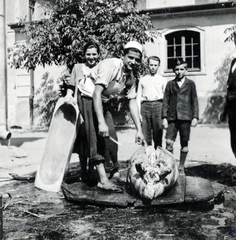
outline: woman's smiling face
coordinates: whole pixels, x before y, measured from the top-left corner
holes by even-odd
[[[98,48],[93,47],[92,48],[88,48],[86,51],[85,56],[86,65],[91,68],[95,66],[97,63],[99,56],[97,49]]]

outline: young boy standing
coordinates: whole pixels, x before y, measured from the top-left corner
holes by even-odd
[[[187,156],[188,150],[188,143],[190,135],[190,128],[196,126],[199,118],[198,98],[197,95],[195,83],[191,80],[186,77],[187,69],[188,71],[187,64],[183,59],[174,59],[173,70],[176,76],[174,80],[168,82],[166,88],[163,101],[162,118],[162,122],[163,128],[167,130],[166,135],[166,149],[172,153],[173,153],[173,145],[176,138],[178,131],[180,135],[180,141],[181,147],[180,156],[179,171],[184,173],[184,164]]]
[[[142,120],[142,129],[144,136],[146,142],[148,146],[152,146],[152,139],[154,142],[154,148],[162,147],[162,137],[163,133],[162,126],[162,120],[161,116],[163,97],[165,88],[167,83],[166,79],[159,75],[157,72],[160,65],[160,61],[159,57],[155,56],[148,57],[148,66],[149,74],[141,78],[139,82],[137,94],[137,102],[140,112]]]

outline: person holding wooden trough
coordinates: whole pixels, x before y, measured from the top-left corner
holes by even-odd
[[[113,165],[111,169],[111,174],[118,174],[119,165],[117,159],[117,154],[118,148],[112,139],[117,141],[117,137],[112,116],[110,111],[111,107],[110,103],[111,99],[117,99],[121,97],[127,97],[129,100],[129,106],[131,115],[137,130],[135,141],[140,144],[144,142],[144,137],[142,133],[139,114],[136,99],[137,79],[135,74],[142,59],[142,47],[137,41],[129,41],[124,47],[124,55],[122,59],[114,58],[106,59],[102,61],[97,65],[97,69],[95,87],[93,97],[94,109],[96,113],[98,124],[98,134],[103,137],[104,141],[103,151],[105,156],[112,156]],[[123,191],[109,180],[106,174],[104,165],[105,161],[95,161],[93,162],[97,169],[100,179],[97,186],[102,189],[114,191]]]
[[[83,123],[79,127],[79,131],[76,139],[74,145],[74,151],[78,153],[80,161],[81,169],[81,178],[83,182],[87,182],[89,179],[89,175],[87,171],[87,163],[88,157],[91,161],[91,159],[104,160],[103,156],[99,155],[97,149],[97,137],[94,122],[95,117],[93,109],[93,102],[92,97],[95,87],[94,83],[95,81],[96,66],[98,62],[100,51],[99,47],[94,41],[90,41],[85,44],[83,51],[83,54],[85,62],[84,63],[76,64],[74,66],[70,78],[66,96],[65,97],[65,101],[74,101],[73,94],[76,88],[78,88],[77,101],[78,106],[83,118]],[[93,170],[90,164],[88,171],[92,172]]]
[[[184,171],[184,166],[188,151],[188,143],[190,135],[190,128],[196,126],[199,118],[198,98],[197,95],[195,83],[191,80],[186,77],[187,69],[187,62],[182,59],[174,59],[173,68],[174,73],[176,74],[176,78],[173,80],[168,82],[166,87],[163,101],[162,116],[162,122],[163,128],[167,130],[166,135],[166,149],[172,153],[173,153],[173,147],[178,131],[180,134],[180,142],[181,146],[180,157],[179,171],[182,172]]]

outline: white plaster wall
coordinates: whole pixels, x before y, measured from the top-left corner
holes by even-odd
[[[206,14],[201,16],[196,16],[180,14],[173,17],[169,16],[162,18],[153,17],[153,22],[154,26],[163,32],[169,29],[176,29],[186,27],[198,27],[202,29],[205,35],[204,42],[204,48],[205,68],[204,74],[196,75],[191,75],[190,78],[194,80],[196,84],[199,97],[200,107],[200,115],[202,115],[206,106],[209,91],[216,87],[214,72],[221,66],[223,59],[234,51],[234,47],[233,43],[224,43],[226,36],[223,31],[235,22],[235,13],[224,15],[216,12],[210,15]],[[8,111],[10,126],[18,123],[18,118],[16,115],[16,110],[18,107],[16,99],[16,70],[8,68],[8,102],[9,104]],[[164,76],[169,80],[174,78],[174,74],[165,74],[164,62],[166,58],[165,38],[163,36],[156,39],[155,44],[147,43],[145,46],[147,56],[154,55],[158,55],[161,59],[162,62],[159,71],[160,74]],[[21,17],[28,13],[28,1],[24,0],[7,0],[7,23],[13,23],[18,21],[17,17],[21,16]],[[39,66],[34,72],[35,91],[37,89],[41,81],[42,76],[46,71],[50,71],[50,76],[56,81],[65,67],[49,66],[44,68]],[[15,41],[15,35],[14,31],[7,28],[7,47],[12,46]],[[36,3],[35,10],[35,19],[41,19],[43,10]],[[21,117],[28,116],[28,109],[25,113],[24,110],[28,105],[28,100],[24,104]],[[152,3],[158,2],[164,4],[171,3],[171,1],[162,1],[164,0],[157,1],[153,0]],[[180,1],[172,2],[179,5],[187,2],[182,0]],[[26,119],[24,125],[29,124],[29,119]],[[191,2],[192,4],[192,0],[189,0],[187,6]],[[160,7],[165,5],[157,5]]]
[[[198,93],[200,106],[200,115],[201,117],[206,107],[208,97],[210,94],[209,92],[217,87],[217,83],[215,81],[215,73],[217,69],[221,67],[224,59],[228,56],[232,56],[234,52],[235,47],[232,42],[228,43],[224,42],[227,36],[224,32],[226,28],[231,27],[235,22],[235,14],[220,14],[217,12],[210,14],[206,13],[204,16],[179,15],[162,18],[154,17],[153,22],[154,26],[158,29],[164,34],[155,41],[155,45],[148,43],[145,46],[147,56],[153,55],[155,54],[159,56],[162,62],[159,72],[162,75],[168,80],[174,79],[174,74],[166,74],[163,66],[164,61],[166,61],[166,46],[165,39],[164,35],[166,30],[174,29],[178,30],[179,29],[197,27],[203,31],[205,36],[203,40],[204,44],[204,49],[202,57],[205,61],[205,68],[203,72],[199,74],[196,73],[192,74],[189,73],[189,78],[195,81]]]
[[[180,1],[174,0],[146,0],[146,5],[147,9],[156,8],[160,8],[171,7],[178,6],[191,5],[195,4],[195,0],[178,0]]]
[[[8,66],[7,70],[8,74],[8,122],[9,126],[18,125],[25,127],[29,127],[30,123],[29,103],[30,87],[30,82],[29,73],[25,70],[17,70]],[[7,24],[11,24],[19,22],[19,18],[26,18],[28,21],[29,7],[29,2],[26,0],[6,0],[6,16]],[[40,82],[42,76],[46,71],[50,71],[51,75],[57,79],[60,74],[60,71],[58,67],[51,67],[51,66],[44,69],[42,67],[38,67],[35,72],[35,88],[37,88]],[[15,42],[25,42],[25,36],[21,33],[17,33],[8,26],[7,27],[7,48],[13,46]],[[41,19],[45,16],[43,14],[44,10],[37,2],[35,5],[34,19],[37,20]],[[26,87],[20,87],[20,85],[26,85]],[[37,119],[36,122],[37,125]]]
[[[222,2],[227,2],[227,0],[178,0],[180,1],[174,0],[146,0],[146,9],[161,8],[174,7],[185,6],[201,4],[206,4]]]

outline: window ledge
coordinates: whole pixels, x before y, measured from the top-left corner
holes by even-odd
[[[187,77],[190,76],[205,76],[208,75],[204,72],[198,71],[192,71],[194,72],[189,71],[186,75]],[[167,71],[165,71],[163,77],[173,77],[174,78],[175,77],[175,73]]]

